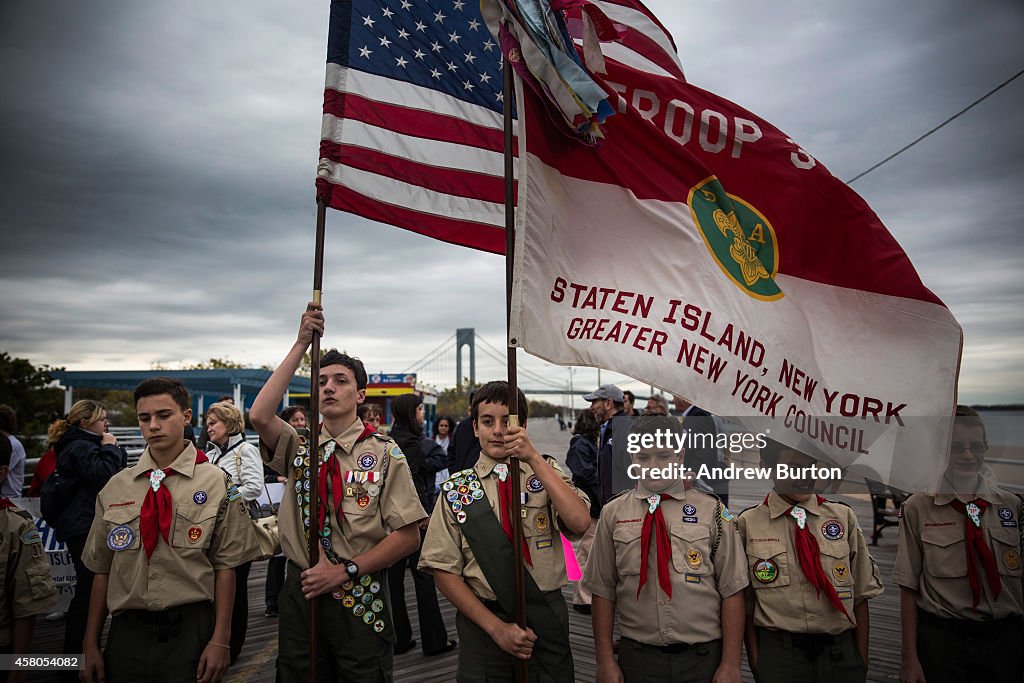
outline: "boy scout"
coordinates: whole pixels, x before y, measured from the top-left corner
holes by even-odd
[[[912,494],[902,507],[898,550],[893,579],[901,588],[902,646],[901,679],[907,683],[933,683],[977,681],[1020,683],[1024,675],[1022,572],[1022,505],[1019,497],[1004,491],[980,473],[988,447],[984,424],[974,409],[957,406],[948,466],[939,492],[934,495]]]
[[[365,400],[366,373],[361,361],[333,350],[322,356],[318,379],[321,414],[319,492],[310,491],[311,458],[304,437],[274,413],[316,332],[323,334],[324,317],[320,304],[309,303],[302,318],[296,342],[256,398],[249,416],[260,437],[263,460],[274,470],[288,477],[278,517],[282,548],[287,560],[286,579],[279,598],[279,635],[278,680],[287,683],[309,680],[309,600],[317,599],[318,676],[323,680],[391,681],[393,632],[383,570],[419,547],[418,523],[427,516],[420,504],[405,457],[395,443],[358,419],[357,406]],[[320,560],[310,569],[306,542],[311,531],[319,538]],[[310,496],[319,495],[320,519],[310,518]]]
[[[29,513],[20,509],[5,497],[0,497],[0,597],[0,654],[26,654],[30,652],[36,614],[47,612],[56,605],[56,592],[50,575],[49,562],[43,548],[40,536]],[[0,483],[6,481],[12,453],[12,446],[7,434],[0,430]],[[25,679],[26,671],[0,671],[0,682],[19,683]]]
[[[116,474],[98,494],[95,517],[83,552],[83,563],[96,574],[91,592],[88,621],[83,647],[85,681],[159,681],[217,681],[228,666],[230,625],[235,583],[234,567],[260,556],[249,515],[228,475],[209,461],[181,436],[191,417],[189,393],[178,380],[158,377],[142,381],[134,391],[138,422],[147,445],[137,464]],[[100,637],[108,610],[112,615],[105,654],[100,654]]]
[[[633,454],[630,476],[638,481],[634,489],[623,492],[604,506],[582,581],[593,594],[593,627],[599,682],[630,682],[738,683],[741,679],[740,667],[744,616],[743,590],[748,582],[740,539],[729,511],[712,495],[691,487],[689,480],[651,477],[651,470],[683,466],[684,452],[650,447]],[[654,416],[634,419],[629,434],[683,433],[683,427],[672,417]],[[620,620],[621,639],[617,664],[613,655],[612,634],[616,610]]]
[[[527,402],[521,390],[518,395],[518,413],[523,427],[509,427],[508,383],[491,381],[475,392],[470,411],[481,454],[473,468],[454,473],[442,486],[442,497],[434,509],[422,548],[419,569],[431,571],[438,588],[458,610],[456,624],[460,639],[457,681],[468,683],[514,680],[514,658],[529,660],[528,672],[531,681],[574,681],[573,664],[568,638],[568,611],[560,589],[568,583],[559,531],[577,540],[589,526],[589,501],[571,485],[569,478],[554,460],[538,453],[526,432]],[[515,606],[512,519],[513,514],[522,515],[524,572],[528,629],[523,629],[514,623]],[[520,458],[522,504],[512,501],[509,455]]]
[[[881,594],[883,587],[853,510],[844,504],[833,502],[815,494],[815,481],[775,479],[775,487],[761,504],[747,509],[738,516],[737,525],[745,547],[750,576],[746,640],[749,664],[758,681],[770,682],[788,680],[797,683],[862,683],[866,680],[868,652],[868,599]],[[774,441],[762,450],[762,465],[776,471],[779,463],[795,467],[808,467],[816,462],[813,458]]]

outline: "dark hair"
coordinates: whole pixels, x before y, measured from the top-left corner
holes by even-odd
[[[476,390],[473,396],[471,407],[471,418],[476,422],[478,415],[478,406],[484,402],[508,406],[509,387],[507,381],[492,381]],[[523,392],[517,387],[518,416],[520,425],[525,427],[528,417],[528,403]]]
[[[419,424],[416,418],[417,408],[422,402],[422,398],[414,394],[404,394],[399,396],[392,404],[393,426],[402,428],[418,436],[422,436],[422,428]]]
[[[17,415],[13,408],[5,404],[0,404],[0,431],[6,432],[9,434],[14,434],[17,430]]]
[[[280,418],[288,423],[293,416],[300,412],[308,417],[308,412],[302,405],[292,405],[281,411]]]
[[[680,435],[684,434],[685,430],[682,424],[675,417],[660,415],[653,415],[649,416],[641,416],[633,418],[631,422],[628,430],[630,434],[654,433],[655,430]]]
[[[981,427],[983,434],[983,439],[987,444],[987,432],[983,421],[979,413],[971,407],[963,405],[957,405],[955,412],[955,425],[967,427]]]
[[[328,366],[338,364],[342,365],[351,370],[355,378],[358,390],[364,390],[367,385],[367,375],[363,363],[359,359],[337,351],[336,349],[331,349],[322,355],[320,361],[320,369]]]
[[[583,435],[585,437],[596,443],[599,435],[599,425],[596,418],[590,410],[584,409],[577,414],[573,430],[573,434]]]
[[[232,395],[223,395],[218,398],[216,402],[234,401],[234,396]]]
[[[381,408],[377,403],[365,402],[357,406],[357,417],[365,422],[369,413],[374,413],[383,418],[383,412]]]
[[[7,433],[0,431],[0,467],[9,467],[13,451],[13,446]]]
[[[134,398],[136,405],[141,398],[155,395],[168,394],[183,411],[189,410],[191,406],[191,400],[189,392],[181,381],[168,377],[155,377],[144,380],[134,388]]]
[[[629,401],[631,404],[635,404],[636,399],[635,395],[632,391],[628,390],[624,390],[623,395],[624,397],[628,396],[629,397]]]
[[[445,421],[448,423],[449,431],[449,436],[451,436],[454,430],[455,426],[455,422],[453,418],[447,415],[443,415],[436,418],[434,422],[434,426],[433,433],[437,436],[440,422]]]

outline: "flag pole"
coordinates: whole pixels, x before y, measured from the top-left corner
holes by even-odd
[[[503,61],[504,167],[505,197],[505,248],[507,344],[507,363],[509,422],[510,427],[519,425],[516,350],[513,339],[509,336],[510,327],[515,239],[515,208],[513,183],[512,122],[513,80],[512,69],[506,56]],[[523,545],[521,477],[518,457],[510,460],[511,469],[511,496],[513,503],[512,523],[513,535],[515,610],[515,621],[520,628],[527,629],[525,595]],[[515,669],[517,683],[525,683],[527,679],[528,662],[517,658]]]
[[[320,335],[314,331],[311,346],[311,367],[310,412],[311,423],[309,448],[311,464],[309,481],[310,485],[310,515],[307,547],[308,561],[311,569],[319,562],[319,531],[318,527],[320,502],[318,497],[320,457],[319,452],[319,405],[318,378],[320,366]],[[315,248],[313,282],[313,301],[317,304],[322,304],[322,290],[326,212],[327,206],[324,200],[318,196],[317,207]],[[317,608],[318,600],[309,600],[308,622],[310,683],[317,683]]]

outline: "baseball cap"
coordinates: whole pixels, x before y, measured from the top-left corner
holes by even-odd
[[[591,393],[583,396],[584,400],[591,401],[602,399],[609,399],[616,403],[624,403],[624,398],[623,391],[618,387],[612,384],[600,385],[598,389]]]

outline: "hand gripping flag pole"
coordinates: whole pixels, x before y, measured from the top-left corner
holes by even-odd
[[[319,387],[318,380],[320,365],[320,334],[313,332],[310,355],[311,361],[310,416],[313,426],[310,430],[309,450],[312,463],[310,470],[310,530],[307,541],[308,567],[313,568],[319,561],[319,530],[317,526],[320,517],[319,510],[320,502],[318,494],[320,461],[319,442]],[[322,303],[322,290],[326,211],[327,205],[323,198],[318,196],[313,281],[313,300],[317,305]],[[317,683],[317,646],[318,600],[309,600],[308,622],[309,644],[309,661],[310,683]]]
[[[513,73],[509,62],[506,58],[503,63],[504,170],[505,204],[506,324],[510,323],[514,266],[515,226],[515,208],[513,188],[513,134],[512,129]],[[518,457],[511,458],[511,493],[514,509],[512,516],[514,566],[515,620],[519,628],[527,629],[525,595],[523,545],[521,476]],[[507,362],[509,427],[519,426],[517,373],[515,340],[510,338],[507,327]],[[527,679],[528,662],[517,658],[515,669],[517,683],[525,683]]]

